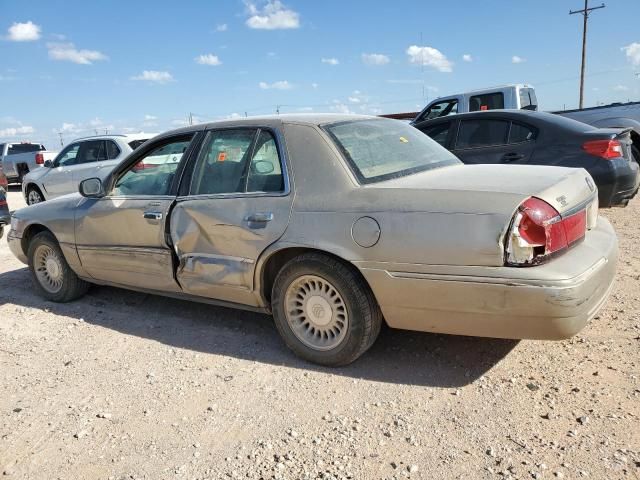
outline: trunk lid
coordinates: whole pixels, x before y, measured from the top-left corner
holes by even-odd
[[[596,195],[597,190],[594,181],[585,169],[544,166],[482,164],[480,165],[459,165],[437,169],[370,185],[364,188],[385,189],[397,189],[397,195],[407,197],[408,207],[424,211],[436,211],[445,213],[496,214],[512,215],[520,204],[529,197],[537,197],[552,205],[562,216],[574,213],[576,209],[586,206]]]

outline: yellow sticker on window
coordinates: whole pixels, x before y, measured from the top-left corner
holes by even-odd
[[[409,141],[409,140],[402,136],[398,138],[400,139],[399,140],[403,143],[408,143]]]

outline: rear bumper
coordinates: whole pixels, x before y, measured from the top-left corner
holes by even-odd
[[[601,174],[594,178],[598,186],[599,196],[599,203],[601,207],[623,206],[627,204],[629,200],[635,196],[638,191],[640,180],[639,167],[637,162],[620,159],[616,159],[611,161],[610,169],[606,174]]]
[[[588,233],[587,239],[561,256],[544,265],[526,268],[494,267],[451,267],[452,273],[430,273],[414,267],[412,271],[393,271],[373,268],[369,265],[358,265],[372,288],[387,322],[391,327],[411,330],[486,337],[521,339],[565,339],[579,332],[603,305],[613,284],[617,261],[617,238],[610,224],[601,217],[596,228]]]

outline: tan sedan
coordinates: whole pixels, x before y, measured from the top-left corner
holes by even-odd
[[[287,345],[301,357],[324,365],[342,365],[354,361],[374,343],[384,320],[391,327],[422,331],[509,338],[560,339],[574,335],[598,312],[611,288],[617,262],[617,240],[610,223],[598,216],[596,187],[586,170],[554,167],[493,165],[466,166],[445,149],[404,122],[371,117],[332,115],[298,115],[247,119],[206,124],[168,132],[147,142],[122,162],[104,182],[93,178],[82,182],[79,193],[16,211],[8,237],[10,248],[32,271],[36,289],[48,300],[66,302],[82,296],[91,282],[270,313]],[[161,164],[146,161],[167,146],[177,153],[175,161]]]

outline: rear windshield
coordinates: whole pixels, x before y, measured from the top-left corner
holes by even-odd
[[[22,143],[24,144],[10,144],[8,150],[8,155],[24,153],[41,151],[46,150],[44,146],[40,144]]]
[[[348,162],[360,183],[371,183],[408,175],[427,170],[461,163],[457,158],[426,135],[408,124],[400,121],[383,119],[369,119],[342,122],[327,125],[322,128],[329,134]]]
[[[134,150],[136,149],[148,140],[149,139],[139,139],[141,140],[136,140],[129,142],[129,146]]]

